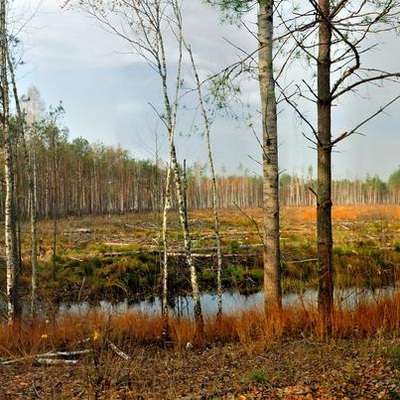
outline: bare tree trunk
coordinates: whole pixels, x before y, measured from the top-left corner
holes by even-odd
[[[36,313],[37,271],[38,260],[37,249],[38,244],[37,233],[37,202],[36,191],[34,157],[30,161],[29,153],[26,142],[25,127],[25,119],[20,105],[13,64],[9,53],[8,51],[7,57],[11,78],[13,92],[20,129],[25,162],[28,172],[29,200],[31,235],[32,246],[31,253],[31,315],[32,321]]]
[[[222,315],[222,281],[221,277],[222,269],[222,256],[220,234],[220,224],[217,200],[217,193],[218,195],[216,176],[211,146],[210,121],[204,104],[200,81],[197,70],[192,51],[190,47],[186,45],[188,51],[190,56],[192,67],[195,77],[196,85],[196,89],[198,93],[199,102],[204,124],[204,129],[206,138],[208,154],[208,159],[211,171],[212,187],[212,203],[214,219],[214,229],[216,241],[217,253],[217,315]]]
[[[171,204],[171,192],[170,188],[171,184],[171,169],[168,165],[166,180],[163,214],[162,237],[163,256],[162,273],[162,307],[163,329],[162,333],[164,340],[168,340],[169,336],[169,320],[168,297],[168,254],[167,231],[167,214]]]
[[[264,283],[265,311],[275,308],[281,308],[282,304],[281,276],[279,231],[279,182],[278,159],[277,114],[276,110],[275,83],[273,75],[273,8],[274,4],[273,0],[259,0],[258,28],[259,50],[259,79],[262,113],[263,151],[263,187],[264,205],[263,209],[264,221]]]
[[[18,277],[19,273],[17,255],[17,247],[16,218],[14,198],[14,181],[12,151],[12,143],[10,135],[9,118],[9,93],[7,67],[7,57],[8,51],[6,21],[6,14],[7,0],[0,0],[0,29],[1,51],[0,56],[2,100],[2,109],[3,148],[5,183],[6,188],[5,211],[5,240],[7,279],[7,311],[9,325],[11,325],[20,317],[19,295],[18,291],[19,287]]]
[[[333,273],[332,250],[333,245],[331,215],[332,202],[331,199],[331,154],[332,150],[331,131],[331,106],[332,102],[331,95],[330,79],[331,71],[331,45],[330,4],[330,0],[320,0],[319,3],[320,10],[319,29],[318,61],[317,68],[318,101],[317,105],[318,115],[318,135],[317,140],[318,162],[317,207],[317,227],[319,282],[318,305],[319,311],[322,318],[325,333],[329,334],[332,322],[333,304]]]
[[[53,163],[52,167],[53,171],[52,194],[52,209],[53,229],[52,252],[52,274],[53,280],[57,280],[57,230],[58,208],[58,184],[57,173],[58,175],[57,166],[57,162],[56,158],[57,154],[56,149],[56,133],[52,131],[52,136],[51,140]]]
[[[31,175],[32,182],[30,182],[31,187],[30,212],[30,223],[32,244],[31,255],[32,259],[31,264],[32,271],[31,284],[31,316],[32,320],[35,316],[37,311],[37,291],[38,283],[37,279],[38,265],[38,245],[37,222],[37,177],[36,162],[35,151],[33,148],[31,159],[27,161],[30,162],[32,177]]]
[[[184,204],[184,196],[181,175],[177,158],[174,138],[177,119],[178,104],[179,92],[181,84],[181,76],[182,54],[183,37],[181,16],[178,3],[174,0],[172,6],[178,31],[176,34],[178,43],[178,69],[176,77],[175,95],[173,106],[171,104],[168,92],[167,66],[164,39],[160,31],[158,34],[159,48],[160,52],[158,58],[158,62],[159,74],[161,78],[163,91],[166,121],[168,130],[169,144],[169,153],[172,171],[174,175],[174,179],[180,220],[183,232],[184,242],[184,246],[190,277],[194,307],[194,313],[196,324],[196,333],[199,337],[203,336],[204,330],[204,325],[200,297],[200,292],[197,278],[197,274],[192,254],[191,245],[192,244],[187,215]],[[160,19],[160,5],[158,2],[155,6],[155,15]]]
[[[176,191],[178,206],[179,216],[183,232],[184,240],[184,246],[187,262],[189,269],[190,279],[192,291],[192,295],[194,306],[194,313],[196,324],[196,335],[200,337],[203,336],[204,330],[204,325],[200,297],[200,292],[197,278],[197,274],[191,248],[192,241],[191,240],[189,226],[187,217],[185,213],[184,202],[184,197],[182,187],[182,182],[176,155],[176,150],[173,137],[170,138],[170,157],[172,170],[174,174],[174,179]]]

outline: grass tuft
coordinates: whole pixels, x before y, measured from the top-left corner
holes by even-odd
[[[35,323],[23,322],[10,327],[4,322],[0,327],[0,357],[27,357],[54,349],[63,350],[77,350],[88,340],[109,340],[124,348],[146,344],[162,344],[162,333],[163,321],[160,315],[137,312],[129,312],[113,315],[93,310],[83,314],[65,313],[51,321],[38,318]],[[206,345],[239,342],[245,350],[250,352],[260,343],[269,344],[291,338],[321,338],[321,325],[318,312],[315,308],[297,306],[272,311],[265,317],[262,309],[258,308],[217,316],[206,316],[204,322],[204,337],[200,343]],[[397,337],[400,330],[400,293],[391,297],[363,303],[351,310],[338,308],[334,315],[332,327],[332,337],[339,339],[373,339]],[[199,344],[193,319],[173,316],[169,319],[170,339],[177,348],[184,348],[188,342]]]

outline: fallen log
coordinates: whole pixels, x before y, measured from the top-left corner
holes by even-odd
[[[131,357],[118,348],[115,344],[110,341],[107,341],[108,344],[113,351],[120,357],[128,361],[132,358]]]
[[[68,359],[48,358],[35,358],[34,361],[36,364],[43,365],[73,365],[78,364],[79,360],[73,359],[75,360]]]
[[[68,359],[64,357],[75,357],[90,353],[92,350],[85,349],[87,350],[68,351],[70,352],[62,351],[49,352],[45,353],[32,355],[28,355],[28,356],[15,359],[11,359],[7,360],[1,362],[1,365],[11,365],[20,362],[28,361],[29,360],[33,360],[37,362],[42,361],[43,364],[47,362],[43,360],[48,360],[52,359],[54,361],[58,361],[66,363],[75,363],[79,360],[73,359],[74,360]],[[58,358],[63,356],[64,358]]]

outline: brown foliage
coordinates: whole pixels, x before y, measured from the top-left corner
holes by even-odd
[[[23,323],[9,327],[5,323],[0,326],[0,355],[5,358],[33,356],[41,352],[57,349],[74,350],[83,346],[88,339],[106,339],[126,347],[148,344],[163,344],[161,336],[162,328],[162,318],[156,315],[135,312],[113,315],[107,315],[93,310],[84,315],[65,314],[52,320],[37,320],[34,324]],[[321,333],[317,310],[311,307],[289,307],[282,310],[273,311],[265,318],[262,310],[257,308],[216,317],[208,316],[205,320],[205,333],[203,345],[207,344],[239,342],[245,347],[251,347],[255,342],[272,343],[278,340],[309,337],[319,338]],[[333,337],[338,338],[359,338],[392,337],[398,334],[400,326],[400,293],[388,298],[363,303],[352,309],[337,309],[334,316],[333,327]],[[188,342],[195,342],[195,323],[189,318],[170,317],[170,328],[171,344],[178,348],[184,348]]]

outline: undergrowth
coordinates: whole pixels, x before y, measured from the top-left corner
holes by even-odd
[[[94,338],[97,342],[110,341],[124,348],[147,345],[167,345],[162,339],[163,320],[159,315],[134,312],[130,312],[112,315],[93,310],[82,315],[67,313],[54,317],[53,320],[38,318],[33,322],[21,322],[11,327],[4,322],[0,327],[0,358],[18,357],[27,357],[51,350],[75,350]],[[206,316],[204,334],[201,339],[197,338],[194,322],[189,318],[169,317],[170,345],[183,349],[189,343],[204,345],[222,344],[236,342],[250,350],[255,343],[271,343],[281,340],[304,338],[322,339],[322,328],[317,309],[310,307],[288,307],[281,310],[273,311],[265,317],[264,312],[258,308],[217,316]],[[390,298],[358,305],[354,310],[335,310],[332,329],[332,339],[360,339],[397,337],[400,330],[400,295],[398,294]]]

